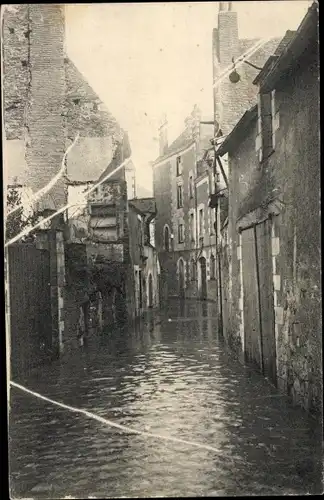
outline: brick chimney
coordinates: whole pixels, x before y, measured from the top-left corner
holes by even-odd
[[[185,124],[187,135],[187,137],[193,140],[198,140],[199,136],[200,128],[201,112],[198,106],[196,105],[195,105],[192,112],[191,113],[185,120]]]
[[[166,115],[163,115],[163,116],[160,122],[159,131],[159,155],[161,156],[165,154],[168,148],[168,137],[167,135],[168,123]]]
[[[227,123],[227,115],[226,108],[229,103],[228,95],[229,89],[228,77],[218,79],[224,70],[232,65],[232,57],[237,58],[240,54],[240,50],[238,34],[238,22],[237,13],[232,10],[232,2],[220,2],[218,16],[218,28],[213,29],[212,38],[213,81],[217,83],[213,90],[214,96],[214,120],[215,124],[214,135],[216,136],[220,127],[227,132],[225,120]]]
[[[238,22],[237,13],[232,10],[232,2],[220,2],[218,17],[218,30],[216,43],[217,45],[217,55],[219,63],[223,66],[231,63],[233,57],[236,58],[239,54]]]
[[[60,169],[66,146],[63,116],[63,109],[65,94],[64,39],[65,35],[64,16],[64,6],[56,4],[29,4],[29,25],[28,29],[29,57],[27,64],[29,72],[28,98],[25,123],[26,158],[29,184],[34,191],[41,189],[57,174]],[[63,180],[59,180],[49,193],[49,197],[57,209],[66,203],[66,194]]]

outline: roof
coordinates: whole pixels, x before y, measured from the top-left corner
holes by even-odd
[[[266,71],[265,70],[258,80],[258,82],[263,91],[270,91],[283,73],[297,65],[300,57],[305,53],[313,42],[318,43],[318,24],[319,20],[318,11],[318,6],[315,1],[308,10],[296,32],[286,32],[286,43],[282,44],[281,51],[273,65]]]
[[[121,139],[122,131],[120,126],[115,118],[109,111],[99,97],[73,62],[67,57],[65,57],[66,93],[66,113],[69,136],[74,135],[73,132],[77,130],[81,137],[96,137],[111,136],[117,140]],[[93,109],[82,106],[89,103],[96,104],[97,108]]]
[[[72,182],[84,182],[82,183],[92,182],[97,179],[110,163],[112,159],[115,147],[112,141],[112,137],[80,137],[68,154],[67,161],[67,179]]]
[[[113,156],[112,160],[106,168],[101,174],[98,180],[99,181],[103,180],[106,177],[125,161],[125,160],[131,156],[131,149],[129,141],[128,135],[125,131],[121,142],[119,142]],[[110,177],[108,181],[115,181],[120,180],[123,176],[121,170]]]
[[[217,151],[217,155],[222,156],[230,151],[237,142],[237,139],[243,139],[246,135],[247,131],[249,130],[249,126],[253,121],[257,119],[257,104],[244,113],[244,114],[232,131],[225,139]]]
[[[291,41],[294,38],[296,31],[294,31],[288,30],[278,45],[273,55],[270,56],[266,61],[262,69],[255,79],[254,78],[253,83],[254,85],[258,84],[274,65],[280,55]]]
[[[185,149],[194,143],[194,142],[193,138],[188,135],[188,131],[184,130],[171,144],[166,150],[164,154],[159,156],[153,163],[153,165]]]
[[[131,205],[137,210],[143,214],[156,214],[157,210],[156,209],[156,205],[155,198],[151,197],[149,198],[138,198],[129,200],[129,204]]]

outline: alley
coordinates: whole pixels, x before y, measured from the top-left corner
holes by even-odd
[[[11,497],[54,498],[188,496],[207,496],[299,494],[321,492],[321,436],[312,419],[301,410],[291,407],[261,375],[240,364],[226,348],[217,334],[217,319],[213,304],[190,301],[182,304],[171,300],[164,312],[153,314],[132,330],[107,332],[87,348],[40,370],[23,383],[29,388],[50,398],[74,407],[88,410],[95,414],[133,429],[160,435],[155,438],[123,432],[80,414],[63,409],[12,388],[11,392],[10,437]],[[183,439],[189,444],[164,441],[163,435]],[[189,445],[190,441],[213,447],[215,451]]]

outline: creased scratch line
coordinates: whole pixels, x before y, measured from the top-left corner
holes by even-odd
[[[79,134],[78,132],[73,142],[69,146],[65,152],[61,163],[61,167],[58,173],[53,177],[49,183],[34,194],[33,195],[30,200],[32,204],[37,201],[41,197],[53,188],[54,186],[63,175],[65,170],[65,162],[68,154],[77,142],[79,138]],[[18,210],[24,207],[24,203],[21,203],[18,205],[7,214],[7,217]]]
[[[275,37],[269,37],[260,40],[234,61],[235,67],[240,67],[248,57],[252,56],[258,50],[268,42],[274,38]],[[213,85],[214,89],[216,87],[231,73],[233,69],[233,65],[231,64],[218,76]]]
[[[5,248],[12,244],[19,240],[28,234],[32,231],[40,227],[45,223],[51,220],[59,214],[64,212],[69,208],[75,205],[75,202],[65,205],[59,209],[53,214],[44,219],[43,219],[30,228],[26,228],[13,238],[5,243]],[[131,160],[131,156],[128,158],[117,167],[113,171],[109,173],[103,178],[82,194],[82,197],[86,198],[88,195],[104,182],[128,164]]]
[[[89,418],[90,418],[108,426],[113,427],[127,433],[131,433],[144,436],[149,438],[163,440],[176,443],[189,445],[195,447],[205,449],[219,454],[223,452],[221,449],[193,441],[189,441],[174,437],[157,434],[139,430],[119,424],[81,408],[76,408],[44,396],[10,380],[10,385],[18,389],[35,397],[72,412],[82,414]]]

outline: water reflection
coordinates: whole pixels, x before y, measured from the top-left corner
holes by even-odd
[[[93,344],[62,362],[58,362],[36,374],[26,383],[35,390],[70,405],[84,408],[122,425],[163,436],[171,436],[212,446],[219,452],[196,448],[188,444],[177,444],[123,432],[18,393],[14,391],[11,419],[12,453],[12,471],[16,496],[59,498],[69,495],[83,498],[91,495],[103,498],[125,496],[190,496],[269,494],[295,494],[320,491],[321,465],[321,440],[319,432],[301,410],[292,409],[260,375],[238,364],[224,347],[218,337],[215,304],[204,302],[185,301],[170,303],[164,314],[152,313],[131,328],[124,327],[106,332]]]

